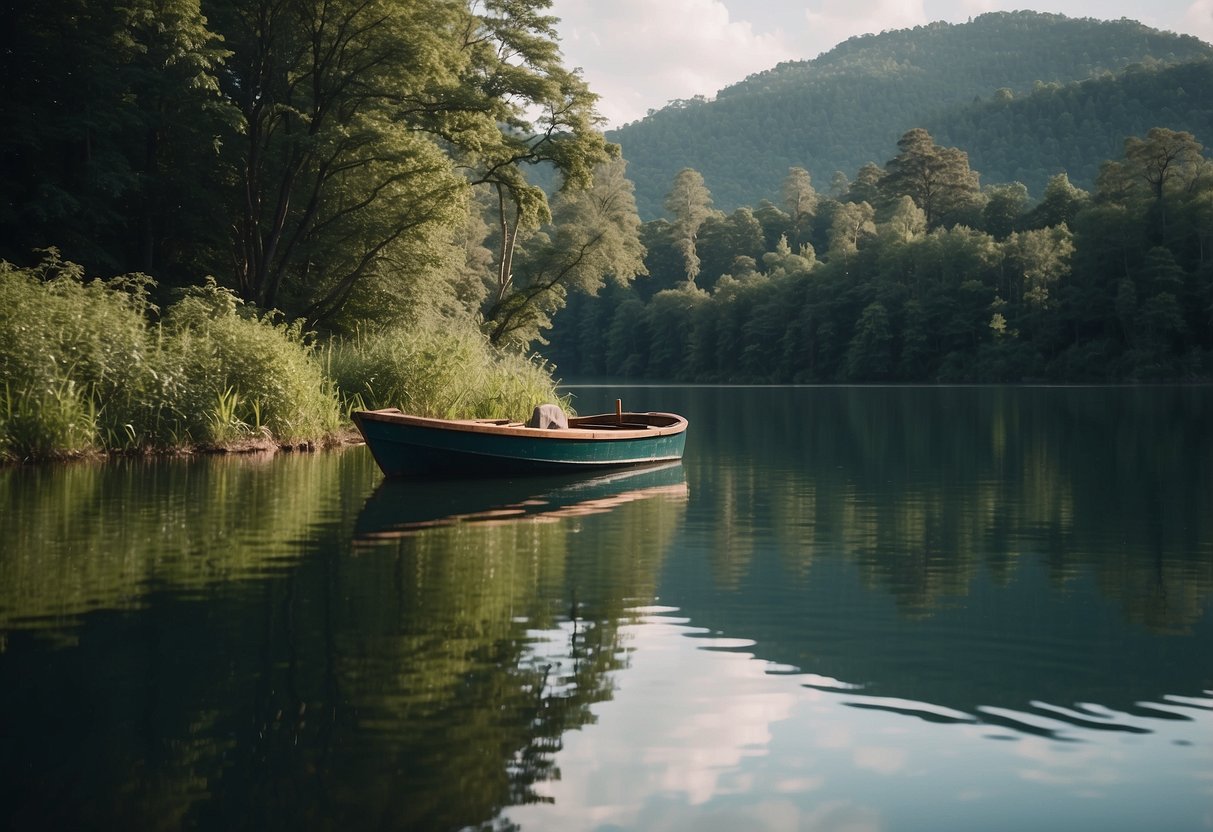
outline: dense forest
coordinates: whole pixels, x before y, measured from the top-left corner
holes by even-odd
[[[1097,164],[1117,153],[1124,138],[1160,126],[1206,136],[1213,132],[1213,85],[1202,83],[1213,48],[1197,39],[1154,30],[1130,20],[1100,21],[1029,12],[983,14],[964,24],[941,23],[853,38],[813,60],[784,63],[720,91],[715,98],[677,101],[639,121],[606,134],[621,145],[637,188],[636,199],[644,220],[661,217],[664,190],[680,169],[690,167],[702,173],[718,206],[727,211],[754,204],[778,190],[781,177],[792,166],[804,167],[818,183],[828,184],[836,172],[850,173],[869,161],[883,160],[902,132],[922,125],[942,142],[964,148],[984,176],[995,182],[1021,181],[1038,197],[1050,176],[1066,170],[1075,184],[1090,189]],[[1165,71],[1178,63],[1199,63],[1172,76]]]
[[[1162,126],[1203,136],[1213,135],[1213,59],[1170,65],[1133,65],[1121,73],[1069,84],[1041,84],[1028,94],[1020,96],[1003,87],[992,98],[924,120],[923,125],[942,143],[966,148],[974,167],[990,182],[1023,182],[1033,195],[1041,195],[1050,177],[1064,170],[1074,183],[1088,189],[1095,184],[1101,162],[1119,154],[1125,136],[1145,134],[1151,127]]]
[[[566,376],[616,376],[749,383],[1110,381],[1209,378],[1213,373],[1213,167],[1193,134],[1158,127],[1124,141],[1121,154],[1102,164],[1093,193],[1076,187],[1063,172],[1053,177],[1035,204],[1021,182],[982,187],[963,150],[939,145],[925,129],[906,131],[883,166],[865,164],[837,197],[819,194],[805,168],[789,169],[779,197],[726,214],[715,209],[703,175],[689,167],[675,177],[665,201],[668,217],[644,225],[647,276],[626,287],[611,287],[596,298],[576,297],[556,320],[549,353]]]

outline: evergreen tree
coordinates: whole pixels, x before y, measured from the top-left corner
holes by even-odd
[[[925,129],[915,128],[904,134],[898,142],[899,154],[885,165],[885,174],[879,186],[885,204],[893,204],[903,195],[909,195],[924,212],[928,226],[932,228],[956,219],[967,209],[971,209],[979,197],[978,177],[969,167],[967,154],[956,148],[938,147]]]

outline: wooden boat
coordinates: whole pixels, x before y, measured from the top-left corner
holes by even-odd
[[[486,476],[584,471],[651,464],[682,459],[688,420],[672,413],[625,413],[617,402],[616,413],[568,418],[567,427],[539,428],[508,420],[445,420],[415,416],[393,409],[354,412],[353,418],[380,468],[387,477],[424,476]]]

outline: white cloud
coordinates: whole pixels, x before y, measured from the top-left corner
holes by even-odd
[[[1193,34],[1207,42],[1213,41],[1213,0],[1197,0],[1187,7],[1183,17],[1184,31]]]
[[[555,0],[551,11],[560,18],[561,47],[568,65],[581,67],[591,88],[601,96],[599,110],[613,127],[644,116],[648,110],[660,108],[670,100],[701,95],[712,97],[718,90],[749,75],[801,54],[779,30],[759,34],[748,21],[734,19],[720,0],[620,0],[607,4],[592,0]]]
[[[674,99],[713,95],[720,89],[784,61],[811,59],[853,36],[922,25],[938,19],[958,23],[987,11],[1024,8],[1019,0],[659,0],[554,0],[551,12],[560,19],[559,29],[566,65],[582,67],[592,89],[600,95],[599,110],[613,127],[639,118]],[[1046,10],[1071,16],[1110,19],[1128,16],[1151,26],[1191,34],[1213,42],[1213,0],[1157,0],[1144,7],[1139,0],[1056,0]]]

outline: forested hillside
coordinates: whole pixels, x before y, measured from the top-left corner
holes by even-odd
[[[663,193],[679,170],[688,166],[701,172],[719,208],[728,210],[774,196],[788,167],[803,166],[823,189],[838,171],[853,172],[868,162],[883,163],[900,135],[912,127],[926,126],[991,165],[980,168],[989,182],[1031,179],[1034,186],[1043,184],[1042,177],[1070,167],[1073,178],[1111,154],[1106,143],[1155,125],[1205,133],[1202,115],[1151,95],[1149,77],[1136,78],[1120,92],[1090,87],[1067,93],[1071,104],[1080,96],[1110,96],[1123,112],[1090,116],[1099,103],[1073,110],[1076,126],[1059,128],[1089,140],[1081,150],[1099,154],[1076,166],[1047,142],[1025,142],[1014,157],[998,147],[1005,135],[994,136],[988,159],[975,148],[980,139],[991,137],[984,117],[989,109],[1029,95],[1035,89],[1116,75],[1132,64],[1157,67],[1213,57],[1213,48],[1193,37],[1157,31],[1128,20],[1106,22],[1030,12],[984,14],[965,24],[934,23],[927,26],[853,38],[812,61],[786,63],[722,90],[714,100],[680,101],[607,135],[621,144],[637,189],[637,203],[644,219],[660,216]],[[1058,113],[1042,106],[1015,110],[1013,114],[1051,118]],[[1017,127],[1016,136],[1049,129],[1028,124]],[[1179,118],[1172,124],[1162,111],[1169,106]],[[1207,87],[1185,89],[1189,95],[1207,95]]]
[[[1131,66],[1125,72],[1066,85],[1046,84],[1023,96],[1004,89],[988,101],[979,102],[926,119],[923,123],[940,142],[966,149],[974,167],[982,172],[985,183],[1023,182],[1035,198],[1040,196],[1050,176],[1065,170],[1073,182],[1089,188],[1094,182],[1101,162],[1119,154],[1125,136],[1143,134],[1152,126],[1164,126],[1202,136],[1213,135],[1213,60],[1207,59],[1175,65]]]
[[[1208,379],[1213,376],[1213,166],[1193,134],[1155,127],[1123,141],[1120,151],[1101,165],[1093,192],[1076,187],[1063,172],[1051,177],[1039,201],[1031,201],[1023,184],[983,186],[963,150],[938,144],[925,129],[915,127],[884,151],[886,165],[865,164],[837,197],[818,193],[803,167],[785,172],[778,204],[766,201],[727,213],[712,208],[712,195],[699,171],[684,168],[667,187],[667,219],[649,221],[642,229],[648,275],[629,286],[610,286],[598,298],[576,297],[556,319],[548,354],[564,376],[612,376],[705,382],[787,383],[886,382],[1105,382]]]

